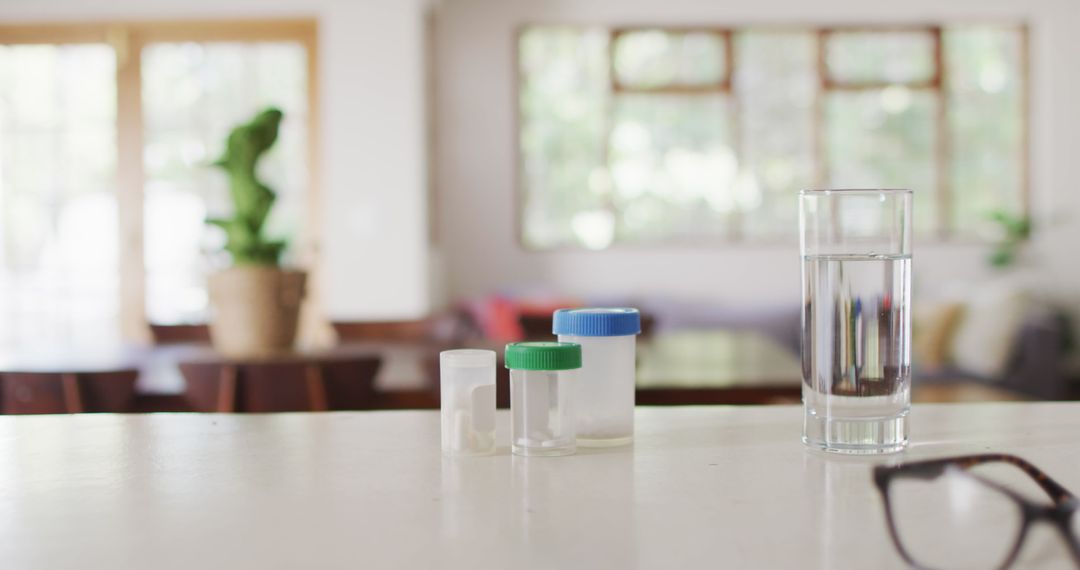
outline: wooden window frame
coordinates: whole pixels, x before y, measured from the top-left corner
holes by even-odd
[[[818,70],[822,91],[855,90],[879,90],[898,85],[913,89],[927,89],[942,90],[945,67],[943,52],[942,26],[926,26],[894,27],[878,26],[876,27],[830,27],[817,29],[817,48]],[[835,80],[830,72],[827,61],[828,43],[832,36],[846,33],[862,33],[885,34],[893,33],[924,34],[928,35],[931,41],[933,71],[929,79],[918,81],[896,82],[873,81],[869,82],[845,81]]]
[[[819,185],[823,185],[830,178],[825,125],[826,121],[825,102],[830,94],[839,92],[879,91],[895,86],[933,94],[936,104],[934,123],[934,151],[932,159],[935,177],[934,186],[935,214],[934,231],[941,240],[951,237],[952,201],[949,192],[949,158],[948,97],[944,89],[946,74],[943,47],[943,30],[941,26],[855,27],[823,27],[817,30],[817,70],[820,83],[817,103],[815,107],[814,131],[816,153],[815,160],[819,174]],[[833,35],[843,33],[869,33],[886,34],[893,33],[926,34],[931,42],[931,54],[933,69],[930,77],[924,80],[901,82],[871,81],[863,82],[838,81],[833,78],[828,65],[828,43]]]
[[[712,96],[726,98],[732,148],[737,156],[742,156],[743,146],[742,131],[740,121],[739,99],[734,92],[735,54],[734,36],[737,31],[731,28],[713,27],[642,26],[638,27],[616,27],[608,30],[608,64],[609,88],[612,101],[623,95],[656,96]],[[699,85],[674,83],[652,87],[637,87],[624,85],[619,80],[615,65],[616,44],[620,36],[630,33],[656,31],[671,34],[687,34],[692,33],[713,35],[719,38],[724,48],[724,74],[717,83]],[[726,240],[737,241],[741,239],[742,212],[736,209],[729,216]],[[614,129],[613,112],[609,108],[605,123],[605,151],[611,148],[611,141]],[[518,228],[519,236],[523,236],[523,228]],[[618,211],[616,215],[616,227],[618,224]],[[675,240],[667,239],[665,243]]]
[[[307,94],[307,149],[308,175],[303,228],[297,242],[298,257],[304,261],[311,282],[307,302],[314,310],[305,310],[306,325],[316,330],[324,322],[317,284],[322,274],[318,253],[318,229],[321,216],[321,204],[319,156],[318,69],[318,28],[314,19],[277,19],[269,20],[152,21],[128,21],[81,23],[33,23],[0,25],[0,45],[27,44],[62,45],[96,43],[109,44],[114,50],[117,58],[116,75],[117,193],[120,257],[120,337],[127,342],[149,342],[150,335],[146,312],[143,213],[145,182],[143,163],[144,124],[142,110],[141,60],[143,47],[153,42],[295,42],[303,46],[306,54]]]
[[[815,165],[815,184],[820,187],[829,179],[825,145],[825,100],[828,93],[839,91],[878,90],[897,85],[914,90],[929,90],[934,92],[938,101],[935,122],[935,144],[934,159],[937,210],[932,237],[939,241],[965,241],[964,236],[958,236],[953,228],[953,208],[949,172],[951,145],[948,124],[947,68],[944,53],[944,25],[906,25],[866,24],[835,26],[748,26],[732,27],[644,25],[629,27],[595,26],[605,29],[609,35],[608,70],[611,96],[625,93],[694,95],[699,94],[723,94],[731,96],[733,150],[740,159],[744,156],[739,118],[739,100],[734,91],[733,78],[737,72],[735,36],[746,31],[792,30],[815,35],[819,86],[815,91],[812,116],[812,158]],[[634,88],[620,85],[614,70],[614,45],[618,36],[631,31],[657,31],[673,33],[716,33],[724,38],[726,66],[724,82],[705,86],[674,85],[649,88]],[[931,33],[934,74],[926,80],[902,83],[888,82],[848,82],[831,80],[828,73],[826,43],[829,35],[836,33],[890,33]],[[1027,23],[1018,22],[972,22],[976,25],[999,26],[1015,30],[1020,36],[1019,73],[1023,83],[1021,92],[1020,175],[1019,201],[1022,216],[1031,215],[1030,185],[1031,169],[1030,146],[1031,117],[1030,100],[1030,35]],[[523,249],[534,251],[579,250],[577,245],[538,247],[525,243],[524,210],[526,199],[523,178],[523,158],[520,145],[521,107],[515,102],[516,187],[515,212],[517,241]],[[515,75],[514,97],[517,102],[526,78],[521,71],[519,50],[521,38],[528,30],[548,26],[540,23],[522,25],[517,29],[514,55]],[[733,213],[731,233],[721,244],[740,243],[766,244],[781,241],[767,238],[747,240],[742,230],[740,220],[742,212]],[[662,239],[643,244],[614,243],[608,249],[654,248],[687,243],[677,239]],[[606,139],[610,140],[612,124],[609,116]],[[713,238],[695,243],[716,243]],[[576,26],[577,30],[596,27]]]
[[[611,94],[615,95],[632,93],[636,94],[681,95],[731,93],[734,64],[733,30],[723,28],[630,27],[622,27],[609,29],[608,64]],[[719,82],[711,84],[672,84],[653,87],[637,87],[625,85],[619,80],[615,67],[615,56],[616,44],[621,36],[628,34],[649,31],[659,31],[666,34],[689,34],[693,33],[713,35],[719,38],[724,46],[724,73]]]

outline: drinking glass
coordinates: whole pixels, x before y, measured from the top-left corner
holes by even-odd
[[[806,444],[826,451],[859,454],[899,452],[908,442],[908,414],[910,406],[910,338],[912,191],[895,189],[852,190],[804,190],[799,195],[803,293],[802,348],[804,422],[803,439]]]

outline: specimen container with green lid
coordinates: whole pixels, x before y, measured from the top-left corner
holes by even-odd
[[[507,344],[505,352],[506,366],[510,371],[512,431],[511,435],[512,451],[516,455],[535,456],[572,455],[576,450],[575,384],[577,373],[581,366],[581,346],[575,343],[551,342],[522,342]]]

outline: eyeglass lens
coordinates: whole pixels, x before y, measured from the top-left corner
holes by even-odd
[[[917,565],[934,570],[982,570],[1001,567],[1019,540],[1024,521],[1020,505],[1003,492],[958,469],[950,469],[937,478],[897,477],[889,487],[889,499],[894,528],[904,549]]]

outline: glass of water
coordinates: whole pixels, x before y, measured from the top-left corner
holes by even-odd
[[[799,193],[803,293],[802,348],[804,421],[803,440],[807,445],[833,452],[863,454],[899,452],[908,442],[908,414],[910,407],[910,339],[912,196],[911,190],[807,190]]]

